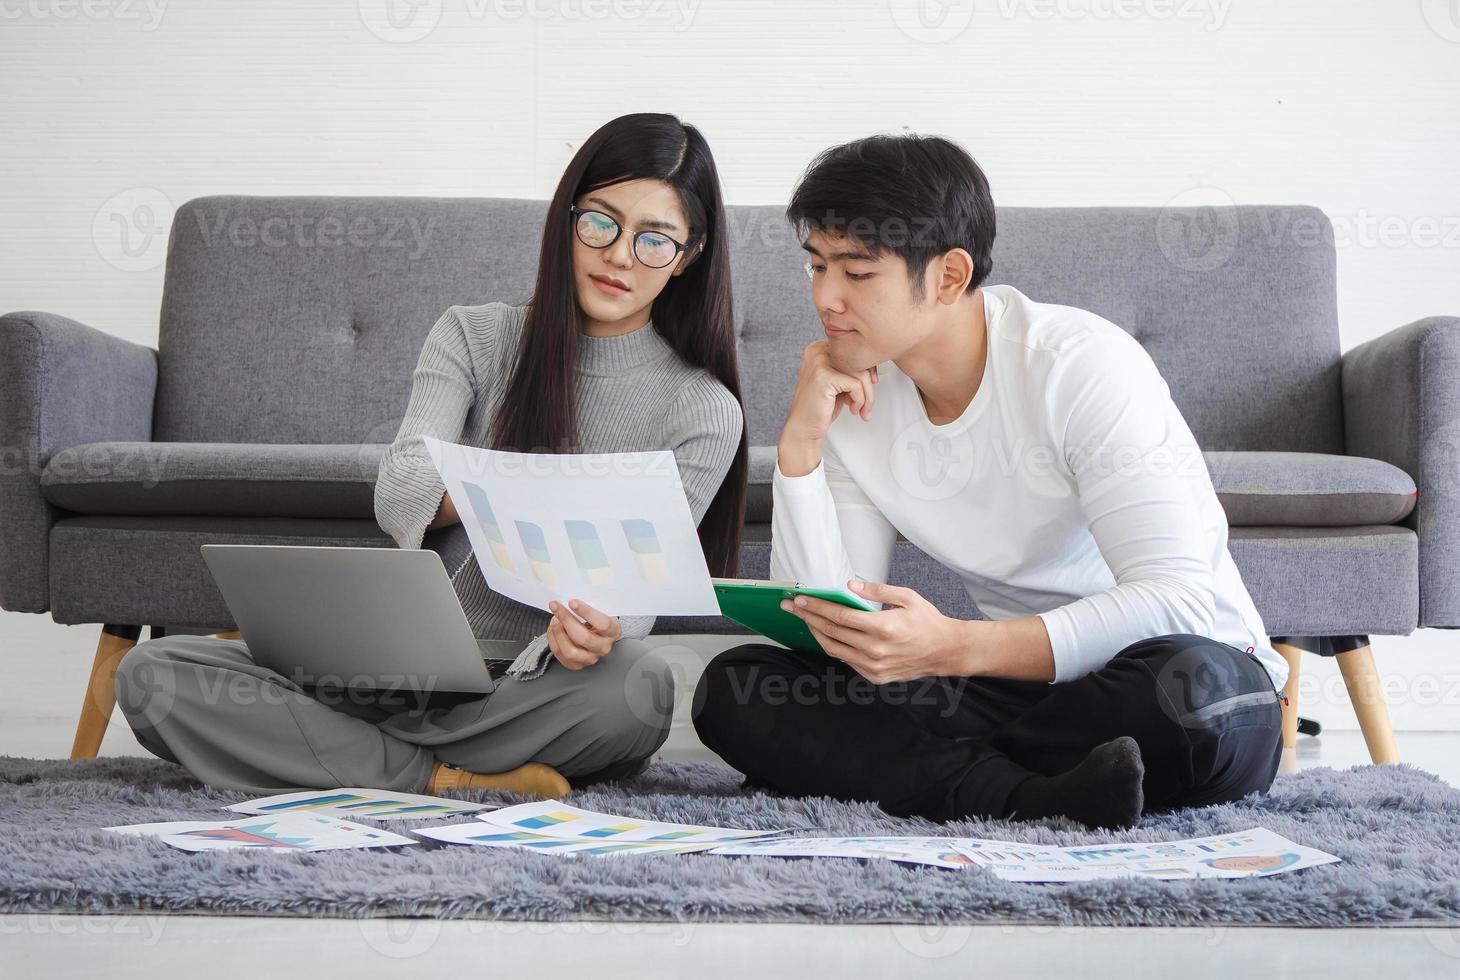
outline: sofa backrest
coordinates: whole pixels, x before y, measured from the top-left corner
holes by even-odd
[[[171,232],[159,336],[159,377],[153,437],[161,441],[296,443],[390,443],[408,400],[413,369],[427,331],[449,305],[526,301],[532,288],[546,202],[481,198],[216,196],[191,200],[178,209]],[[991,283],[1009,283],[1036,300],[1091,309],[1129,331],[1149,351],[1203,449],[1343,452],[1332,228],[1320,211],[1308,207],[1246,206],[1223,208],[1000,208]],[[732,206],[731,245],[742,380],[751,445],[774,444],[805,344],[822,335],[803,268],[804,254],[778,206]]]

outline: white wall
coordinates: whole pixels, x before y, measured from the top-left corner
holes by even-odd
[[[983,164],[1000,204],[1312,203],[1327,211],[1339,232],[1339,301],[1345,348],[1427,314],[1460,313],[1460,4],[1452,0],[1284,0],[803,0],[324,0],[305,4],[280,0],[0,0],[0,132],[5,133],[0,201],[0,310],[53,310],[142,343],[155,344],[166,231],[174,205],[210,193],[442,194],[546,197],[577,142],[608,118],[630,110],[670,110],[701,127],[712,142],[731,203],[781,203],[812,153],[830,143],[881,130],[935,131],[961,140]],[[1427,632],[1375,641],[1380,667],[1398,683],[1394,713],[1400,727],[1460,727],[1460,633]],[[1345,701],[1315,661],[1310,712],[1334,727],[1353,724]],[[35,638],[35,623],[0,613],[0,646]]]

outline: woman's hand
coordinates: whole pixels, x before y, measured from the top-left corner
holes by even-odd
[[[614,642],[623,635],[619,619],[601,612],[581,600],[573,599],[567,607],[555,601],[550,601],[550,610],[553,615],[546,632],[550,648],[558,662],[570,670],[580,670],[596,663],[610,652]]]
[[[448,492],[444,492],[436,514],[425,529],[429,530],[460,523],[460,518],[453,501],[451,499]]]

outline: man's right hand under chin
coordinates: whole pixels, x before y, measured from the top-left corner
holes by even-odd
[[[805,350],[790,408],[779,439],[777,456],[779,469],[785,476],[803,476],[815,469],[821,458],[820,446],[831,424],[845,406],[865,420],[869,419],[875,397],[874,388],[878,381],[876,366],[849,374],[838,370],[831,362],[829,340],[818,340],[809,344]]]

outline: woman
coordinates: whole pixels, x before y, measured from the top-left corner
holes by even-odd
[[[452,306],[435,322],[422,349],[405,418],[380,467],[375,494],[376,519],[402,548],[420,548],[429,529],[460,525],[456,510],[422,444],[422,437],[527,452],[673,451],[712,575],[734,575],[746,485],[747,455],[736,363],[725,217],[716,168],[701,133],[668,114],[633,114],[614,119],[591,136],[572,159],[548,208],[534,293],[528,305]],[[334,698],[254,664],[243,641],[180,635],[142,642],[127,654],[117,669],[117,699],[142,745],[208,783],[265,793],[290,788],[364,786],[430,794],[453,788],[494,788],[547,797],[584,783],[639,773],[668,735],[674,683],[665,660],[643,643],[654,617],[613,617],[575,599],[546,613],[490,591],[473,557],[453,568],[452,580],[476,637],[498,639],[517,663],[488,696],[440,695],[413,707],[400,696]]]

